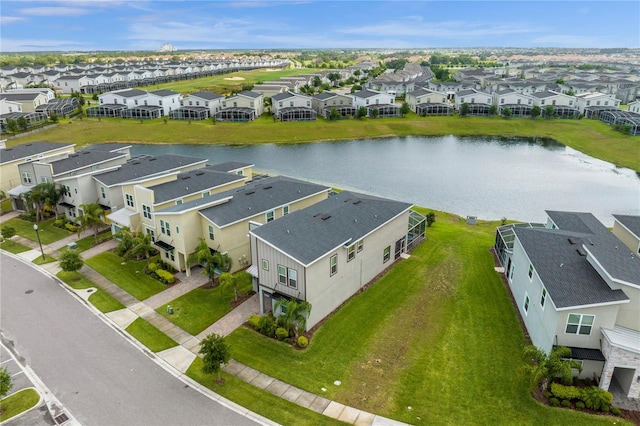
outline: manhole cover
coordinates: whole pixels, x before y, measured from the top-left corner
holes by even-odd
[[[25,294],[30,294],[34,292],[35,291],[31,289],[26,291],[25,290]]]

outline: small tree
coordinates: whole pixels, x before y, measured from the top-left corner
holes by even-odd
[[[510,108],[506,107],[502,110],[502,115],[503,117],[508,118],[512,116],[512,112]]]
[[[57,113],[55,111],[51,111],[49,115],[49,118],[52,123],[57,123],[59,122],[59,118]]]
[[[523,352],[523,356],[526,362],[524,369],[530,376],[530,381],[532,389],[539,385],[545,390],[549,382],[555,377],[560,376],[563,384],[572,384],[573,373],[573,369],[582,370],[581,364],[577,361],[570,359],[572,352],[570,348],[564,347],[554,347],[549,354],[533,345],[525,347]]]
[[[8,393],[12,389],[13,385],[11,376],[8,372],[6,367],[2,367],[0,370],[0,399],[4,398]]]
[[[549,105],[545,107],[545,117],[547,118],[551,118],[555,116],[555,110],[553,106],[551,105]]]
[[[337,109],[335,108],[336,107],[332,108],[330,112],[329,119],[333,121],[339,119],[341,116]]]
[[[427,226],[430,227],[436,220],[436,216],[434,212],[429,212],[426,216]]]
[[[18,128],[22,131],[26,131],[28,128],[28,123],[25,117],[24,116],[20,116],[17,120],[17,124]]]
[[[102,219],[104,212],[98,203],[81,204],[80,207],[83,211],[83,215],[79,217],[80,222],[80,226],[78,228],[78,235],[86,229],[93,229],[95,242],[97,245],[98,239],[98,234],[100,227],[105,224]]]
[[[203,372],[207,374],[218,373],[218,378],[216,383],[220,384],[224,382],[221,376],[221,366],[228,363],[230,359],[230,348],[223,337],[214,333],[209,335],[201,341],[199,353],[203,355]]]
[[[18,132],[19,131],[19,127],[17,121],[13,119],[9,118],[7,118],[6,121],[6,127],[7,131],[14,134]]]
[[[530,113],[532,118],[536,118],[541,115],[541,111],[540,107],[536,105],[537,106],[533,106]]]
[[[59,264],[63,271],[71,272],[75,272],[81,269],[84,264],[84,262],[82,258],[77,250],[66,250],[61,253]]]
[[[306,323],[312,307],[310,303],[306,301],[300,301],[293,299],[289,300],[282,298],[275,303],[275,308],[283,312],[279,315],[278,319],[282,327],[286,329],[293,336],[296,341],[299,335],[299,330],[306,331]]]
[[[237,280],[236,276],[227,272],[223,272],[219,277],[219,281],[222,288],[231,287],[233,288],[234,294],[234,301],[238,300]]]
[[[460,108],[459,112],[461,116],[465,116],[469,114],[470,110],[470,105],[467,103],[462,103],[460,107]]]
[[[489,115],[491,116],[495,116],[497,114],[498,110],[497,106],[495,105],[491,105],[489,109]]]
[[[411,110],[409,105],[407,102],[403,102],[400,108],[400,112],[402,116],[403,117],[407,115]]]
[[[379,114],[379,110],[378,108],[374,108],[371,112],[372,118],[376,119],[377,117],[378,119]]]
[[[357,111],[357,115],[356,115],[358,119],[361,119],[367,116],[367,108],[363,106],[360,106]]]
[[[7,239],[11,239],[12,237],[16,235],[16,230],[15,228],[8,225],[4,225],[0,230],[0,234],[1,233],[3,238]]]

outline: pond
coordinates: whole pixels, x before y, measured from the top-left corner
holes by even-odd
[[[608,226],[613,224],[612,214],[640,214],[640,178],[636,172],[588,156],[554,141],[540,139],[444,136],[440,137],[405,137],[284,145],[267,144],[242,146],[200,145],[133,145],[132,154],[178,154],[210,159],[212,163],[239,161],[255,164],[255,171],[273,174],[281,174],[344,189],[349,189],[407,202],[434,209],[484,219],[499,219],[503,217],[525,221],[543,221],[546,217],[544,210],[590,211]]]

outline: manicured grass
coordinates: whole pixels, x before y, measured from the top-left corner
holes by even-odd
[[[0,411],[3,411],[0,417],[0,421],[4,421],[28,410],[34,407],[40,401],[40,396],[34,388],[26,388],[28,389],[23,389],[5,398],[0,401]]]
[[[75,242],[78,246],[78,251],[82,252],[94,247],[95,245],[95,237],[92,235],[90,235]],[[110,230],[106,230],[98,234],[98,244],[105,241],[112,239],[113,237]],[[63,247],[62,250],[66,250],[66,247]]]
[[[166,289],[165,285],[145,274],[144,271],[146,264],[146,260],[138,261],[128,261],[124,262],[122,258],[111,252],[105,252],[84,261],[86,264],[139,300],[143,300]]]
[[[69,231],[52,226],[55,219],[52,218],[38,223],[38,232],[40,235],[41,243],[45,245],[49,244],[74,234]],[[17,235],[36,242],[38,241],[36,232],[33,228],[34,223],[17,218],[15,218],[3,223],[7,225],[15,228]]]
[[[257,388],[223,371],[222,376],[225,381],[222,385],[216,385],[217,374],[206,374],[202,372],[202,362],[201,358],[196,358],[186,373],[187,376],[219,394],[247,408],[280,424],[287,425],[311,426],[320,425],[342,425],[343,423],[292,403]]]
[[[98,287],[91,281],[78,272],[69,272],[61,271],[56,276],[71,287],[75,289],[96,288],[93,294],[89,297],[88,301],[99,310],[104,313],[120,310],[125,308],[125,306],[103,290]]]
[[[44,254],[44,260],[42,255],[40,255],[31,262],[37,265],[41,265],[49,263],[56,261],[56,258],[53,257],[47,254]]]
[[[8,212],[13,210],[13,207],[10,199],[5,199],[7,200],[3,200],[0,204],[0,211],[3,212]]]
[[[576,120],[514,118],[508,119],[497,117],[419,117],[412,113],[404,118],[397,118],[327,121],[323,119],[311,122],[274,122],[271,117],[264,116],[251,123],[218,123],[214,126],[210,120],[189,122],[169,120],[165,125],[162,119],[140,122],[136,120],[114,119],[86,119],[63,125],[32,135],[8,141],[9,146],[40,140],[77,143],[78,148],[85,145],[106,142],[150,143],[219,144],[239,145],[269,143],[293,143],[344,140],[396,136],[441,136],[445,135],[472,136],[539,137],[553,139],[591,156],[625,167],[640,171],[640,138],[621,134],[602,122],[588,119]]]
[[[523,333],[506,288],[495,271],[489,248],[493,242],[496,223],[467,226],[460,218],[440,213],[433,227],[427,229],[428,239],[412,253],[411,258],[400,262],[387,274],[363,293],[355,297],[316,331],[307,350],[301,351],[241,327],[227,338],[233,349],[234,358],[267,374],[317,394],[326,388],[324,396],[361,409],[412,424],[548,424],[551,418],[553,423],[566,425],[605,424],[619,419],[593,416],[541,406],[527,392],[527,379],[521,372],[521,353],[525,343]],[[335,379],[342,382],[340,386],[333,385]]]
[[[165,306],[159,307],[156,311],[181,328],[193,335],[197,335],[232,310],[230,303],[233,299],[233,289],[218,287],[211,289],[198,288],[170,302],[174,312],[173,314],[168,314]],[[244,294],[251,290],[251,281],[250,276],[243,282],[238,284],[238,291],[239,295]]]
[[[153,352],[159,352],[179,345],[175,341],[163,333],[155,327],[143,319],[138,317],[133,323],[128,326],[125,330],[150,350]]]
[[[24,245],[7,239],[1,243],[0,244],[0,248],[11,253],[16,254],[28,251],[30,250],[30,247]]]

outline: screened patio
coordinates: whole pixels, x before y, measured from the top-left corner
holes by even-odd
[[[471,103],[473,104],[468,104],[469,108],[469,111],[467,115],[476,116],[488,116],[490,112],[490,105],[484,104],[475,104]]]
[[[256,114],[254,109],[250,108],[236,107],[226,108],[222,110],[215,115],[217,121],[222,121],[241,122],[252,121],[256,118]]]
[[[634,113],[633,112],[616,110],[617,111],[608,111],[602,112],[599,119],[605,123],[614,126],[621,126],[630,125],[630,135],[640,135],[640,114]]]
[[[373,105],[366,106],[368,113],[367,115],[370,117],[373,117],[373,111],[377,109],[378,113],[377,118],[396,117],[400,117],[401,115],[399,106],[388,104],[377,104]]]
[[[6,130],[6,123],[7,119],[11,119],[17,121],[20,117],[24,117],[27,123],[27,126],[30,127],[41,124],[47,121],[48,117],[46,113],[40,112],[12,112],[0,116],[0,126],[3,132],[7,131]]]
[[[511,112],[511,117],[530,117],[531,115],[532,106],[528,105],[518,104],[507,104],[498,106],[498,113],[502,116],[504,108],[509,108]]]
[[[576,118],[579,116],[579,112],[576,108],[561,106],[554,106],[554,117],[561,118]],[[546,114],[545,108],[542,108],[541,115],[544,117]]]
[[[138,107],[122,110],[122,118],[132,119],[136,119],[149,120],[159,118],[163,116],[164,112],[162,107],[158,106],[138,106]]]
[[[585,108],[584,113],[585,118],[594,119],[599,119],[600,116],[603,112],[608,111],[616,111],[619,109],[613,106],[590,106]]]
[[[335,107],[326,108],[322,109],[322,116],[326,119],[330,119],[331,111],[335,108],[342,118],[355,117],[357,113],[357,108],[350,106],[333,106]]]
[[[60,117],[64,117],[72,113],[77,106],[78,106],[78,102],[77,98],[57,98],[50,101],[46,104],[40,105],[36,108],[36,112],[40,112],[44,113],[50,117],[51,111],[55,111],[56,114]]]
[[[105,117],[109,118],[122,117],[122,112],[127,109],[126,105],[120,104],[106,104],[97,106],[93,107],[86,108],[86,113],[87,117]]]
[[[426,217],[411,209],[409,213],[409,218],[407,238],[407,251],[410,251],[421,242],[425,240],[426,222]]]
[[[421,116],[438,116],[451,115],[453,111],[452,105],[442,104],[435,104],[423,103],[416,106],[416,113]]]
[[[210,117],[210,113],[209,109],[205,107],[201,107],[185,106],[169,112],[169,116],[171,119],[178,120],[204,120]]]
[[[283,122],[296,121],[314,121],[317,117],[317,113],[313,110],[309,108],[301,107],[289,107],[278,110],[277,116],[278,120]]]

